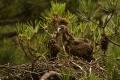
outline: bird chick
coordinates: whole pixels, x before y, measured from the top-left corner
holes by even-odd
[[[80,39],[82,40],[74,38],[70,33],[65,25],[61,25],[58,29],[58,32],[60,32],[62,37],[63,44],[65,47],[66,52],[71,55],[79,57],[81,57],[89,62],[92,60],[94,60],[93,55],[93,46],[87,41],[83,39],[84,40]]]
[[[57,44],[55,39],[51,39],[48,43],[48,47],[50,51],[50,58],[53,62],[56,58],[58,53],[59,53],[59,49],[60,49],[58,44]]]

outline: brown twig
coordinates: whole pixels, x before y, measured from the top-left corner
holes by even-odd
[[[110,18],[108,19],[106,19],[105,23],[103,27],[103,29],[104,29],[112,18],[112,17],[114,13],[113,11],[111,14],[111,16],[109,15],[108,14],[107,18],[110,16]]]
[[[0,33],[0,39],[9,38],[11,38],[17,36],[17,32],[8,32],[6,33]]]
[[[108,19],[106,19],[105,23],[103,27],[104,29],[106,27],[108,23],[112,18],[115,12],[114,9],[111,13],[111,16],[109,15],[107,16]],[[116,2],[115,8],[116,8],[118,4],[117,5],[118,0]],[[109,16],[111,17],[109,18],[108,18]]]
[[[70,62],[73,64],[83,71],[85,76],[87,76],[87,72],[79,65],[76,63],[72,61]]]

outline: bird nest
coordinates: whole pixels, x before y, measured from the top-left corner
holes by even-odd
[[[49,61],[45,59],[44,61],[43,59],[32,63],[19,65],[14,65],[14,66],[10,64],[0,65],[0,80],[63,80],[63,76],[68,76],[70,78],[75,78],[73,79],[77,80],[83,77],[83,76],[85,77],[89,77],[90,74],[95,73],[95,75],[96,75],[103,78],[104,76],[104,79],[107,74],[105,73],[107,72],[104,68],[100,67],[98,63],[96,62],[90,62],[92,63],[85,62],[79,59],[74,59],[71,57],[66,57],[68,58],[57,59],[53,62],[54,61]],[[68,73],[72,72],[71,73],[71,74]]]

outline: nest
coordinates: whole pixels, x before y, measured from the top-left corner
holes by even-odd
[[[90,63],[90,64],[87,62],[83,62],[83,61],[79,59],[74,59],[74,61],[72,57],[68,57],[70,58],[64,58],[55,60],[54,62],[46,60],[39,60],[34,63],[34,68],[33,65],[31,63],[27,64],[17,65],[13,66],[9,64],[1,65],[0,66],[0,79],[3,80],[48,80],[46,79],[51,80],[63,80],[63,76],[66,76],[64,75],[71,77],[69,78],[73,78],[77,80],[83,77],[83,76],[87,76],[86,77],[93,72],[98,76],[104,78],[105,78],[106,74],[106,70],[104,68],[100,67],[98,63],[94,62]],[[71,75],[60,71],[62,70],[62,69],[70,71],[71,69],[72,73]]]

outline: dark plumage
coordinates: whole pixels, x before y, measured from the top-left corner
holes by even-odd
[[[59,54],[59,45],[57,44],[55,39],[51,39],[48,44],[48,47],[50,51],[50,58],[51,60],[55,60],[55,57],[56,59],[58,52]]]
[[[80,39],[82,40],[74,38],[68,31],[66,26],[62,25],[58,28],[60,28],[59,31],[61,34],[63,43],[65,47],[66,52],[71,55],[81,57],[89,62],[94,59],[93,56],[93,49],[92,45],[88,42],[84,40]]]
[[[107,34],[102,34],[101,37],[101,44],[100,42],[101,46],[101,49],[104,51],[106,51],[108,48],[109,41],[106,35]]]

